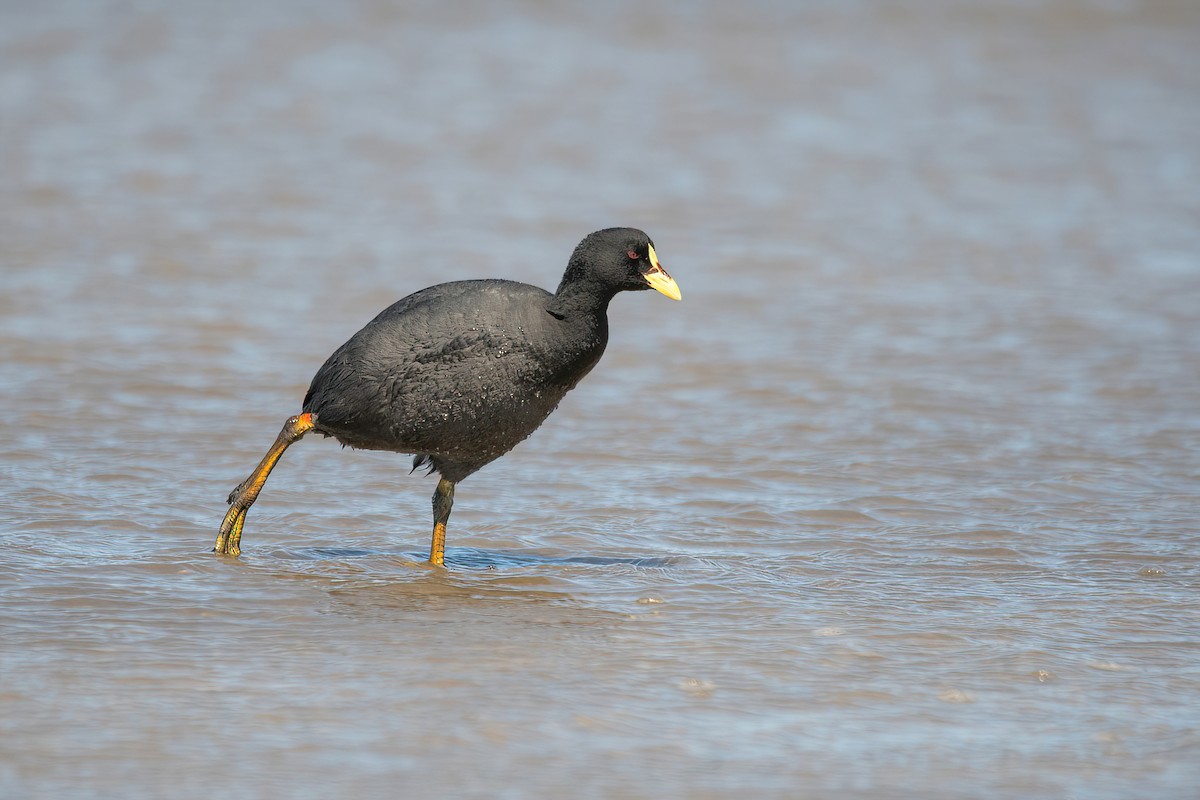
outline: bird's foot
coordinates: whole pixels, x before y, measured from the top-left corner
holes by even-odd
[[[238,485],[226,500],[230,507],[223,520],[214,547],[214,552],[235,557],[240,554],[240,541],[247,512],[257,498],[271,471],[289,445],[301,438],[315,427],[314,414],[306,413],[288,418],[275,442],[248,478]]]

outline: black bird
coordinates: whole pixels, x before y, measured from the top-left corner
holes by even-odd
[[[654,289],[678,301],[680,289],[659,263],[650,237],[635,228],[610,228],[590,234],[575,248],[556,293],[514,281],[491,279],[444,283],[416,292],[388,307],[332,354],[312,379],[300,414],[288,419],[276,440],[251,475],[231,493],[214,551],[237,556],[246,515],[286,447],[313,430],[351,447],[414,454],[413,467],[427,466],[441,475],[433,499],[434,528],[429,562],[443,565],[446,524],[451,511],[456,484],[505,453],[536,430],[563,398],[599,361],[608,340],[607,305],[619,291]]]

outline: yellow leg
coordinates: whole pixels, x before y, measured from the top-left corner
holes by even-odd
[[[434,526],[429,561],[432,565],[443,566],[446,534],[446,526],[453,503],[455,484],[443,477],[439,482],[433,498]]]
[[[213,552],[236,556],[240,554],[240,540],[247,512],[256,500],[270,473],[288,446],[315,428],[315,421],[312,414],[306,413],[288,419],[276,440],[250,476],[231,493],[227,502],[231,505],[223,520]]]

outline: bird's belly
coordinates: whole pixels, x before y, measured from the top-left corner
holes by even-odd
[[[328,418],[317,411],[317,425],[319,430],[353,448],[436,455],[481,466],[502,455],[536,430],[555,408],[566,391],[565,386],[524,390],[511,389],[495,392],[484,390],[435,396],[423,394],[419,404],[403,394],[369,414],[361,414],[349,419]]]
[[[436,462],[453,463],[470,473],[507,452],[540,426],[565,395],[593,367],[603,350],[602,342],[570,351],[540,352],[527,347],[521,350],[490,349],[450,360],[442,350],[437,358],[375,365],[359,360],[324,368],[314,380],[304,410],[315,413],[317,430],[355,448],[429,455]]]

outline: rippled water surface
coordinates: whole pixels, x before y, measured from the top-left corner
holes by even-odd
[[[1200,191],[1200,8],[1185,2],[507,4],[47,2],[0,7],[0,666],[0,793],[5,797],[661,797],[1188,798],[1200,782]],[[648,292],[616,298],[607,356],[532,439],[459,486],[444,571],[424,567],[433,479],[408,474],[408,460],[309,438],[288,452],[249,519],[240,560],[209,553],[228,492],[258,460],[327,354],[391,300],[440,280],[503,275],[553,288],[576,241],[609,224],[645,227],[685,295],[680,305]]]

